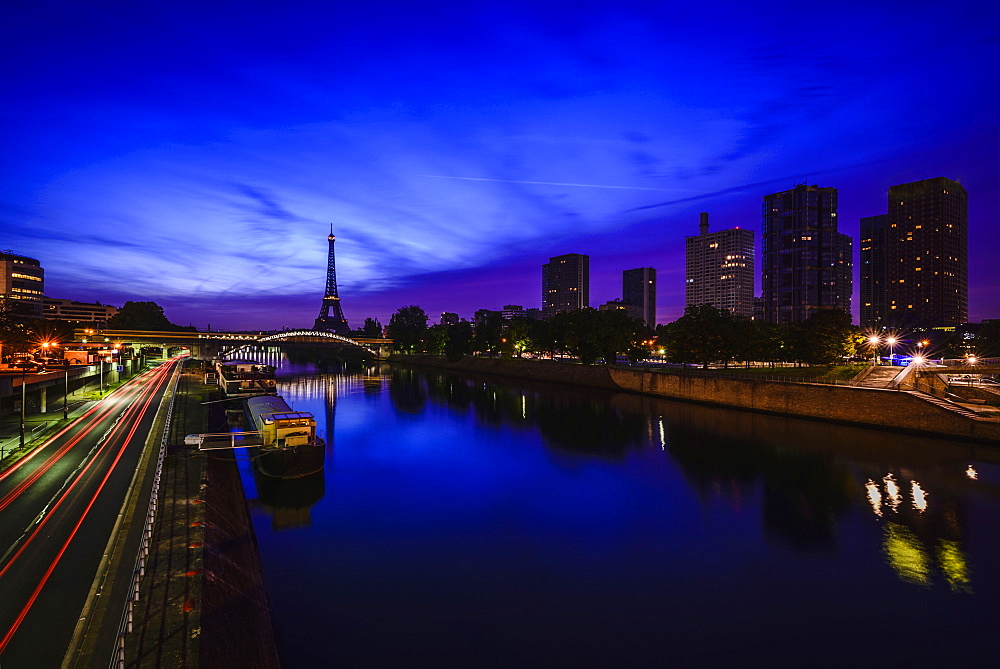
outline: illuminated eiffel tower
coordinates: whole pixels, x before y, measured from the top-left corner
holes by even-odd
[[[334,245],[336,237],[332,233],[332,224],[328,240],[329,247],[326,288],[320,311],[313,328],[315,330],[323,330],[345,335],[349,333],[350,329],[341,307],[336,278]]]

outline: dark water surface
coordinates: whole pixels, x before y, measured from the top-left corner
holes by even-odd
[[[247,462],[241,463],[284,659],[288,667],[657,666],[995,666],[1000,544],[1000,453],[995,448],[573,388],[454,376],[387,366],[339,375],[283,363],[279,373],[279,391],[296,410],[313,411],[329,441],[325,472],[309,481],[256,481]]]

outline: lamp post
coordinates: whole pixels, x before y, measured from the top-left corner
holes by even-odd
[[[897,342],[896,337],[891,336],[886,339],[889,349],[889,361],[890,367],[893,363],[894,347]]]
[[[878,366],[878,361],[877,353],[878,345],[882,342],[879,336],[873,335],[868,338],[868,342],[871,347],[873,355],[873,366]]]
[[[21,449],[23,449],[25,445],[25,420],[26,398],[26,388],[25,384],[26,374],[26,368],[22,367],[21,387],[22,391],[20,414],[19,444]]]
[[[68,382],[68,365],[64,365],[64,398],[63,417],[64,421],[68,419],[68,395],[69,391]]]

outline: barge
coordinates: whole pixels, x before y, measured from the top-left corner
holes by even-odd
[[[250,360],[216,361],[217,382],[220,388],[227,396],[238,396],[276,393],[275,367]]]
[[[245,411],[253,429],[260,432],[261,444],[252,448],[254,462],[259,473],[265,476],[282,479],[300,478],[323,471],[325,456],[325,443],[316,433],[316,421],[311,413],[294,411],[279,395],[259,395],[246,398]]]

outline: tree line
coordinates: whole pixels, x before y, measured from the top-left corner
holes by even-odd
[[[835,310],[819,311],[805,322],[786,325],[767,324],[734,315],[709,305],[689,306],[681,318],[653,329],[621,310],[601,311],[587,308],[558,314],[549,321],[516,317],[507,321],[494,311],[474,322],[429,325],[426,311],[415,305],[399,308],[390,320],[387,335],[401,352],[440,354],[454,361],[466,355],[517,357],[525,355],[570,355],[587,364],[601,360],[611,364],[621,355],[638,361],[656,354],[671,362],[706,366],[710,363],[795,362],[822,364],[857,356],[867,341],[853,325],[847,313]]]

